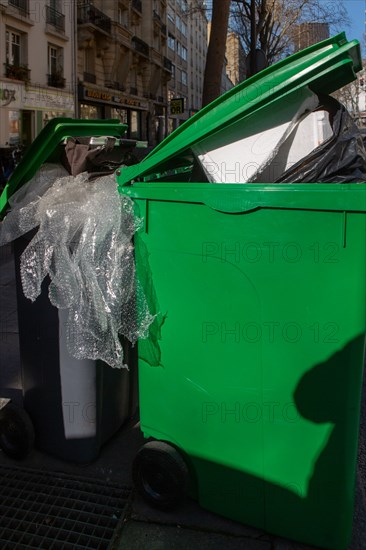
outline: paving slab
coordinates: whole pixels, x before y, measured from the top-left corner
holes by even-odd
[[[115,547],[120,550],[178,550],[196,549],[209,550],[271,550],[271,542],[247,538],[230,536],[226,536],[215,533],[184,528],[179,526],[163,526],[149,523],[134,521],[128,521],[122,531],[120,538],[120,544]]]
[[[169,525],[180,525],[187,528],[196,529],[211,530],[217,533],[228,534],[234,536],[243,536],[249,538],[260,538],[263,540],[270,540],[270,536],[255,528],[230,520],[201,508],[198,503],[191,499],[187,498],[183,504],[178,508],[169,512],[156,509],[150,506],[137,494],[133,501],[131,515],[132,520],[145,521]]]

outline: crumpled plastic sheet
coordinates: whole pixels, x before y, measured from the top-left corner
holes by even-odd
[[[142,225],[142,220],[134,215],[132,199],[118,193],[114,176],[104,176],[89,182],[87,172],[75,177],[60,177],[42,194],[32,193],[30,203],[24,198],[18,202],[14,199],[15,207],[5,219],[0,230],[0,244],[4,244],[39,226],[38,231],[21,256],[21,279],[25,296],[33,301],[40,295],[42,281],[49,275],[49,299],[56,308],[69,310],[66,331],[69,353],[78,359],[100,359],[116,368],[124,367],[121,336],[125,336],[132,343],[148,337],[150,327],[156,316],[151,313],[142,287],[136,277],[135,268],[133,237]]]

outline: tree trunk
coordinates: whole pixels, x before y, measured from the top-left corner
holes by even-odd
[[[203,90],[202,107],[208,104],[219,96],[221,92],[221,84],[226,48],[226,43],[230,6],[230,0],[213,0],[213,6],[210,37],[207,54]]]

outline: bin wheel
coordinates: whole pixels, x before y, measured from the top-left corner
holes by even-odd
[[[16,459],[24,459],[34,447],[34,428],[29,416],[24,409],[12,403],[8,403],[4,408],[0,410],[0,448],[10,457]]]
[[[159,441],[152,441],[145,444],[138,452],[134,460],[132,468],[132,475],[135,486],[137,490],[146,501],[153,506],[165,510],[175,508],[184,498],[189,478],[189,472],[186,464],[179,452],[172,446],[167,443]]]

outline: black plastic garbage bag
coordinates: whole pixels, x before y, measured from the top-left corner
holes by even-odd
[[[275,183],[300,183],[305,182],[328,183],[358,183],[366,181],[366,151],[364,146],[361,132],[344,106],[335,99],[329,96],[319,96],[321,108],[329,112],[331,125],[333,130],[333,136],[315,149],[307,156],[293,166],[277,179]]]

